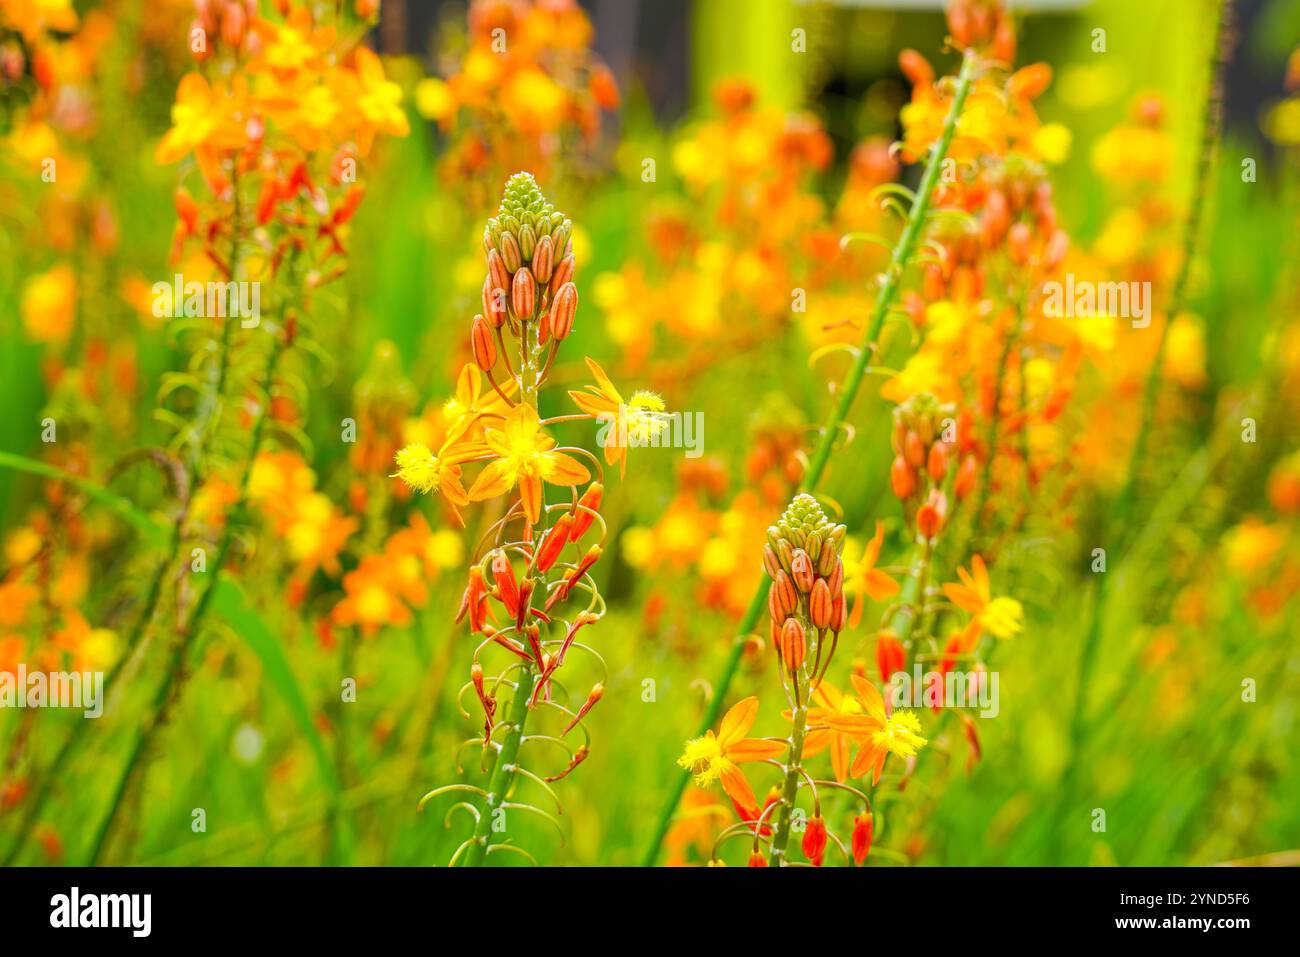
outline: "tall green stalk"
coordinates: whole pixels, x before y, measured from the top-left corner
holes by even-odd
[[[853,364],[841,383],[839,401],[823,427],[819,441],[811,457],[800,491],[814,492],[821,482],[842,424],[848,417],[872,358],[887,315],[901,289],[904,274],[911,262],[928,214],[941,166],[955,134],[958,121],[975,78],[977,67],[976,55],[968,51],[964,56],[952,103],[941,134],[926,165],[904,228],[894,248],[865,334]],[[733,644],[717,680],[698,734],[703,734],[716,723],[729,687],[738,670],[745,644],[745,637],[755,629],[766,604],[769,580],[763,576],[737,629],[739,636]],[[643,866],[654,866],[689,779],[689,774],[683,771],[674,779],[642,861]]]

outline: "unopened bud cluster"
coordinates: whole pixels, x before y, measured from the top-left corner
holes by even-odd
[[[776,524],[768,528],[763,555],[764,567],[772,582],[769,592],[769,607],[772,639],[784,666],[796,679],[809,653],[809,642],[817,642],[812,649],[819,659],[822,641],[843,629],[846,619],[846,606],[843,590],[844,571],[841,556],[846,533],[845,525],[831,523],[816,500],[810,495],[802,493],[796,496]]]
[[[895,456],[891,466],[891,487],[896,497],[903,503],[905,517],[923,539],[932,540],[942,531],[948,513],[948,502],[943,486],[955,451],[953,443],[944,439],[944,429],[955,421],[955,409],[950,405],[942,405],[930,394],[917,394],[895,408],[892,441]]]
[[[474,360],[481,369],[489,372],[498,361],[495,337],[504,329],[523,339],[531,323],[536,323],[536,343],[540,346],[552,339],[560,343],[572,331],[578,300],[574,277],[571,221],[547,202],[531,174],[519,172],[508,181],[498,215],[488,221],[482,238],[488,267],[482,290],[483,313],[474,317],[471,339]]]

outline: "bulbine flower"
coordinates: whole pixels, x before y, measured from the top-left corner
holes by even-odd
[[[912,757],[927,743],[920,733],[921,729],[919,720],[914,712],[899,710],[887,715],[883,698],[877,688],[870,681],[855,674],[851,679],[862,714],[837,713],[826,716],[825,723],[829,728],[851,736],[860,742],[861,747],[849,771],[849,777],[861,777],[870,769],[874,786],[879,781],[887,756],[891,753],[901,757]]]
[[[738,765],[774,759],[786,750],[785,742],[745,737],[757,718],[759,698],[750,696],[737,703],[724,715],[717,735],[711,729],[702,737],[689,740],[677,764],[693,773],[698,786],[707,787],[719,780],[727,794],[743,809],[757,811],[758,803],[753,791]]]
[[[978,628],[1000,639],[1015,637],[1023,630],[1023,610],[1020,602],[1012,598],[1003,596],[992,597],[987,568],[981,556],[975,555],[972,559],[969,573],[962,567],[957,570],[961,584],[951,583],[944,585],[944,592],[952,602],[973,615]]]
[[[499,457],[488,464],[479,475],[468,494],[469,500],[480,501],[491,498],[518,487],[529,522],[535,525],[542,511],[542,482],[563,486],[574,486],[590,480],[590,473],[582,464],[567,454],[555,450],[555,440],[542,429],[536,409],[530,405],[521,403],[512,409],[501,428],[486,428],[485,435],[486,446]]]
[[[596,381],[596,385],[588,385],[586,391],[569,391],[569,395],[583,412],[611,425],[616,435],[607,437],[604,443],[604,453],[606,464],[619,466],[621,474],[625,474],[628,445],[645,446],[653,444],[669,425],[663,398],[652,392],[638,389],[626,401],[601,366],[590,357],[586,362]]]
[[[468,505],[470,499],[461,482],[461,464],[484,453],[488,448],[480,443],[467,441],[467,434],[473,417],[463,417],[450,431],[436,454],[423,444],[408,445],[396,452],[395,461],[398,471],[394,474],[415,491],[426,494],[440,492],[452,507],[453,514],[459,519],[459,508]]]
[[[867,599],[881,601],[898,593],[900,589],[899,583],[876,566],[883,540],[883,524],[877,520],[875,533],[862,549],[860,557],[855,555],[857,543],[851,539],[845,548],[844,565],[844,594],[857,597],[848,619],[848,627],[855,628],[860,625]]]

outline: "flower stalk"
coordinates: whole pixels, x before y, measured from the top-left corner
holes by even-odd
[[[903,279],[912,261],[928,215],[942,165],[956,132],[958,122],[978,71],[979,57],[972,49],[964,53],[961,68],[956,80],[952,101],[940,137],[933,146],[901,235],[894,247],[864,337],[851,367],[840,384],[839,400],[824,425],[801,484],[801,491],[815,491],[822,480],[842,425],[849,415],[877,346],[886,317],[901,290]],[[755,629],[767,600],[769,580],[762,578],[738,627],[738,635],[713,686],[714,690],[701,725],[701,733],[714,725],[721,711],[728,690],[738,670],[748,635]],[[670,790],[642,860],[643,866],[654,866],[690,777],[684,773],[678,775]]]

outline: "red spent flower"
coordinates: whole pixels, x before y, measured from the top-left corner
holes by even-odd
[[[802,850],[806,858],[815,866],[820,867],[823,861],[828,838],[826,826],[824,820],[820,815],[816,815],[807,822],[802,842]]]
[[[874,823],[872,812],[869,810],[860,815],[856,816],[850,842],[851,853],[856,865],[861,866],[867,857],[872,843]]]

